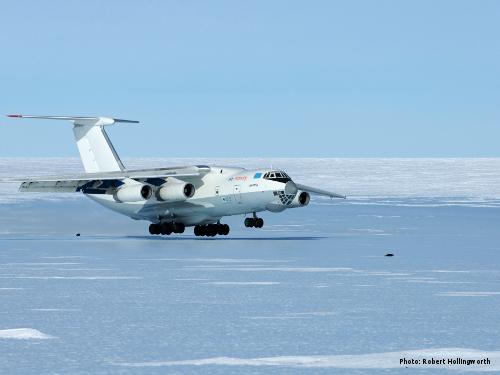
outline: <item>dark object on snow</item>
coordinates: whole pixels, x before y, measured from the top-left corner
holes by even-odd
[[[391,253],[388,253],[384,255],[387,257],[392,257],[395,255]]]
[[[80,237],[80,233],[77,233],[76,236],[79,237]]]

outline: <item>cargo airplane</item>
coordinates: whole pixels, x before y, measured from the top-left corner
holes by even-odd
[[[173,233],[183,233],[186,227],[194,227],[195,236],[206,236],[227,235],[230,230],[229,225],[221,223],[222,217],[233,215],[245,215],[244,223],[245,227],[262,228],[265,222],[256,213],[266,211],[281,212],[286,209],[307,206],[310,200],[310,193],[345,199],[343,195],[296,183],[284,171],[263,169],[251,170],[233,167],[200,165],[171,168],[142,169],[132,170],[125,168],[106,133],[105,127],[118,123],[139,123],[135,121],[104,117],[7,115],[12,118],[42,119],[49,120],[66,120],[72,122],[74,134],[85,172],[74,176],[52,176],[21,181],[20,192],[81,193],[107,208],[135,219],[149,221],[149,234],[154,235],[169,235]]]

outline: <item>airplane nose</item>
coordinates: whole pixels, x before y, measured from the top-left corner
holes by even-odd
[[[285,192],[286,195],[295,195],[298,191],[296,184],[292,181],[291,180],[286,183],[284,192]]]

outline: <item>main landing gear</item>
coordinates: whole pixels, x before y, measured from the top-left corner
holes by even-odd
[[[185,225],[181,223],[175,223],[171,222],[169,223],[151,224],[149,227],[149,233],[153,235],[169,235],[173,233],[183,233],[185,230]]]
[[[254,212],[253,217],[249,218],[245,218],[244,223],[245,227],[249,227],[262,228],[264,225],[264,221],[262,218],[258,218]]]
[[[213,237],[217,235],[228,235],[230,231],[230,229],[229,225],[217,223],[217,224],[200,225],[196,225],[194,228],[194,232],[195,236],[202,236]]]

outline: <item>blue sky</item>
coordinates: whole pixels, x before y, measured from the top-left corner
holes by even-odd
[[[120,156],[211,156],[388,157],[467,156],[500,156],[500,2],[493,1],[84,1],[19,1],[2,3],[0,82],[2,113],[105,115],[141,120],[141,125],[123,125],[109,130]],[[0,156],[54,156],[77,155],[70,124],[4,119],[0,119]]]

